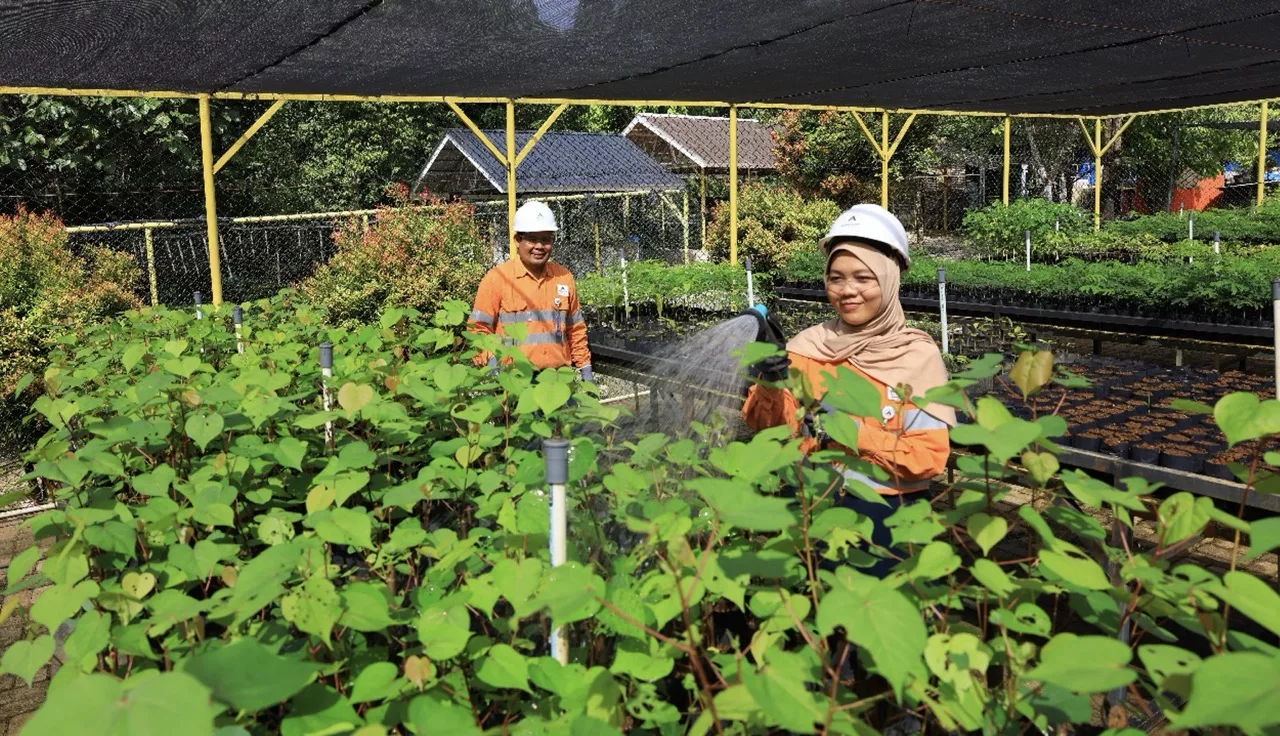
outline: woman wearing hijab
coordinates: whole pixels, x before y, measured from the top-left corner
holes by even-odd
[[[760,378],[774,383],[787,377],[788,368],[803,376],[820,402],[826,391],[825,381],[843,365],[871,383],[880,393],[881,410],[877,417],[852,417],[859,425],[857,448],[842,448],[887,471],[889,481],[876,480],[847,468],[843,472],[848,481],[865,483],[881,495],[887,505],[875,504],[845,493],[841,502],[874,521],[873,543],[884,550],[892,547],[891,533],[883,521],[900,507],[921,498],[931,479],[944,470],[950,452],[948,427],[955,424],[955,410],[935,403],[920,409],[910,401],[949,380],[939,350],[928,333],[907,327],[899,295],[901,273],[910,267],[905,230],[897,218],[878,205],[862,204],[843,212],[820,243],[827,257],[824,281],[827,297],[837,316],[801,332],[786,344],[786,357],[763,361]],[[803,422],[797,415],[801,404],[789,390],[760,384],[750,388],[743,412],[746,423],[754,430],[787,424],[799,435]],[[841,449],[833,441],[807,436],[801,447],[807,453],[820,449]],[[868,573],[882,578],[897,561],[882,558]]]

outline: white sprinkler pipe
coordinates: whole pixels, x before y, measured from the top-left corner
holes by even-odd
[[[551,566],[554,568],[564,564],[567,556],[567,499],[566,488],[568,481],[568,459],[569,441],[558,438],[543,440],[546,479],[550,492],[550,550]],[[568,663],[568,646],[567,635],[563,627],[557,626],[553,622],[550,645],[552,657],[563,665]]]
[[[746,272],[747,296],[747,306],[750,307],[755,305],[753,282],[752,260],[748,255],[744,261]]]
[[[1275,376],[1277,391],[1277,397],[1280,397],[1280,280],[1273,280],[1272,285],[1273,307],[1273,324],[1275,359]]]
[[[199,291],[193,293],[193,299],[195,307],[195,318],[198,320],[202,319],[202,297]]]
[[[941,347],[944,354],[949,354],[949,343],[947,311],[945,269],[938,267],[937,272],[939,296],[940,316]]]
[[[325,342],[319,346],[319,359],[322,376],[321,389],[323,410],[327,413],[331,408],[331,401],[327,386],[327,379],[332,378],[332,368],[333,360],[331,343]],[[331,420],[325,422],[325,433],[326,447],[332,448],[333,443],[333,428]]]
[[[630,315],[629,298],[629,293],[627,279],[627,265],[624,251],[620,255],[620,260],[622,272],[622,282],[624,302],[624,314],[628,319]]]
[[[234,306],[232,312],[232,318],[233,322],[237,348],[237,353],[243,354],[244,350],[244,345],[242,339],[243,309],[239,306]]]
[[[1187,222],[1188,228],[1188,241],[1194,241],[1194,211],[1190,211],[1192,212],[1188,212],[1188,218]]]
[[[1213,234],[1214,252],[1216,254],[1220,254],[1220,231],[1215,230]]]
[[[1026,271],[1030,272],[1031,258],[1031,232],[1029,229],[1025,231],[1024,237],[1025,247]]]

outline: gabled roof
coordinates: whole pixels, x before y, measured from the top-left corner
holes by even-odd
[[[729,121],[727,117],[719,117],[650,113],[639,113],[624,130],[622,134],[635,142],[647,153],[672,170],[702,169],[727,171],[729,162]],[[738,117],[737,129],[739,170],[767,171],[776,169],[776,159],[773,152],[774,144],[770,127],[754,119]]]
[[[522,193],[545,193],[599,191],[678,190],[685,186],[683,180],[664,169],[627,138],[613,134],[569,132],[550,132],[543,135],[517,169],[517,190]],[[454,128],[447,131],[419,176],[415,191],[423,189],[437,193],[461,194],[506,193],[506,170],[470,129]],[[533,131],[516,131],[516,148],[520,150],[533,135]],[[502,142],[505,138],[504,130],[487,130],[483,133],[492,141]]]

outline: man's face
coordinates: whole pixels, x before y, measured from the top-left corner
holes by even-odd
[[[553,249],[555,237],[554,232],[547,231],[544,232],[516,233],[516,239],[519,255],[526,268],[535,269],[540,269],[548,262]]]

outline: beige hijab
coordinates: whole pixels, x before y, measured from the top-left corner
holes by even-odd
[[[901,272],[898,261],[871,246],[856,242],[845,242],[835,245],[828,257],[828,263],[838,252],[847,252],[859,259],[877,276],[883,296],[881,310],[871,321],[859,327],[851,326],[838,317],[802,331],[788,342],[786,350],[820,361],[838,363],[848,362],[866,374],[892,388],[904,384],[909,386],[913,395],[918,396],[950,380],[934,340],[925,331],[906,327],[904,312],[899,297]],[[956,424],[955,409],[939,404],[931,404],[925,408],[928,413],[952,426]]]

